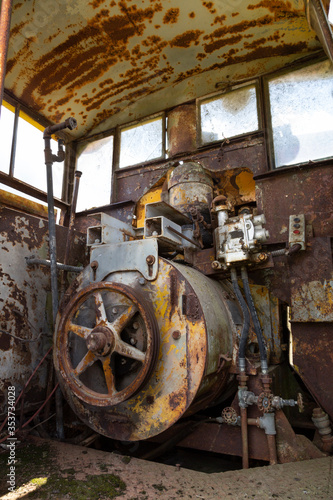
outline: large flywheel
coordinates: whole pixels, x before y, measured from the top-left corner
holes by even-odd
[[[159,333],[156,319],[151,305],[141,293],[122,283],[99,282],[90,285],[78,292],[70,301],[63,312],[57,328],[57,348],[55,354],[61,375],[75,395],[89,405],[104,407],[113,406],[127,400],[143,387],[154,369],[159,350]]]

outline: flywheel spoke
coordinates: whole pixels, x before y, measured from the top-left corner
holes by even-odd
[[[108,357],[104,360],[103,364],[103,368],[109,396],[110,395],[112,395],[117,392],[115,386],[115,382],[113,373],[110,364],[110,358]]]
[[[75,334],[84,339],[86,339],[90,333],[91,333],[92,329],[82,326],[75,324],[71,322],[68,327],[70,331],[71,331]]]
[[[90,366],[95,362],[96,358],[94,354],[90,351],[89,350],[86,354],[78,364],[75,369],[74,372],[76,375],[80,375],[82,373]]]
[[[112,324],[112,329],[119,335],[133,317],[138,310],[136,306],[132,304],[128,306],[128,307],[120,316],[116,318],[114,322]]]
[[[142,362],[144,362],[146,358],[146,354],[138,349],[124,342],[120,339],[118,339],[116,343],[115,350],[118,353],[126,357]]]
[[[93,294],[94,296],[96,308],[96,323],[104,322],[105,324],[107,321],[107,317],[105,308],[102,295],[101,292],[98,292],[98,291]]]

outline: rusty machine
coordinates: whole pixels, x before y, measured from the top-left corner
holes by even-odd
[[[87,228],[87,242],[90,252],[90,263],[74,281],[66,293],[58,313],[54,342],[54,363],[61,388],[73,411],[89,426],[99,433],[115,440],[128,441],[148,440],[169,434],[180,419],[191,420],[191,415],[218,406],[223,408],[221,415],[200,424],[216,430],[224,424],[223,440],[229,441],[229,430],[241,434],[243,466],[249,467],[248,427],[252,427],[258,434],[249,433],[252,441],[259,435],[259,454],[252,449],[251,456],[277,463],[276,420],[284,433],[292,431],[281,411],[285,406],[303,408],[301,391],[290,397],[290,386],[286,398],[273,392],[272,377],[280,377],[283,358],[282,318],[279,304],[266,287],[250,284],[249,276],[271,267],[274,256],[292,256],[304,250],[306,240],[304,214],[290,217],[289,242],[285,248],[269,252],[265,244],[269,235],[264,214],[258,212],[253,203],[236,206],[224,195],[215,196],[212,175],[197,162],[186,161],[170,166],[160,189],[160,201],[149,203],[139,202],[137,210],[144,213],[140,228],[136,215],[131,225],[103,212],[91,214],[95,224]],[[298,452],[302,456],[321,456],[310,442]],[[326,450],[330,448],[332,440],[328,418],[324,413]],[[291,460],[291,452],[280,452],[281,461]],[[278,444],[286,446],[284,435]],[[228,446],[218,451],[230,452]],[[231,406],[224,404],[231,398]]]
[[[332,247],[333,225],[332,121],[333,41],[327,0],[178,2],[153,0],[28,2],[5,0],[0,18],[0,91],[11,123],[2,129],[13,129],[12,142],[0,155],[9,159],[0,169],[0,229],[1,251],[0,276],[0,442],[5,441],[8,387],[16,388],[17,432],[33,428],[41,435],[81,443],[107,443],[107,447],[148,458],[174,446],[241,457],[245,468],[254,460],[272,464],[324,456],[332,452],[333,280]],[[17,129],[21,119],[41,133],[36,151],[20,142],[25,134]],[[77,200],[85,175],[89,180],[84,196],[95,193],[93,201],[77,210]],[[42,184],[43,160],[37,162],[37,148],[42,154],[43,132],[48,189]],[[60,141],[57,155],[52,152],[52,138]],[[57,197],[52,193],[54,177],[59,176]],[[55,170],[54,162],[64,162],[64,169]]]

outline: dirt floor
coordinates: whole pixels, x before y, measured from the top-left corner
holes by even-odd
[[[181,499],[207,500],[220,499],[304,499],[308,500],[333,499],[333,457],[328,457],[295,463],[208,474],[188,469],[150,462],[106,452],[53,441],[30,438],[28,442],[16,448],[15,479],[15,492],[8,492],[9,452],[4,450],[0,455],[0,498],[4,500],[23,499],[73,499],[77,500],[118,498],[130,500]]]

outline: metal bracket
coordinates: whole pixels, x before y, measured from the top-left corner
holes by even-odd
[[[92,248],[90,262],[96,261],[98,265],[95,272],[95,281],[101,281],[105,279],[108,274],[121,271],[139,271],[146,280],[151,281],[156,279],[158,271],[158,245],[156,239],[151,238],[147,240],[138,240],[106,245],[97,246]]]

